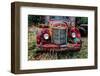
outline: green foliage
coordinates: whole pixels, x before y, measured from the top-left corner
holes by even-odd
[[[88,17],[76,17],[76,25],[79,26],[82,24],[88,24]]]
[[[45,16],[33,15],[28,15],[28,22],[29,26],[32,24],[36,25],[35,26],[39,24],[40,23],[44,23],[44,19],[42,18]]]
[[[88,18],[86,17],[81,17],[80,22],[82,24],[88,24]]]

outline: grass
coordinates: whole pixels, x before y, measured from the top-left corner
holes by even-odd
[[[41,52],[39,48],[36,47],[36,33],[32,32],[29,32],[28,35],[28,60],[50,60],[63,59],[70,59],[83,58],[87,58],[88,56],[88,49],[87,51],[88,47],[88,43],[86,42],[88,42],[86,37],[82,38],[82,47],[80,51],[76,52],[69,52],[71,51],[67,52],[66,51],[64,52],[57,52],[59,53],[55,52]]]

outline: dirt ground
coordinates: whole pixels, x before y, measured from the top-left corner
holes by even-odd
[[[76,52],[69,52],[71,51],[67,52],[66,51],[64,52],[41,52],[39,48],[36,48],[36,36],[35,35],[37,34],[30,32],[28,34],[28,60],[50,60],[63,59],[73,59],[82,58],[80,59],[85,58],[89,57],[88,56],[88,41],[86,40],[89,40],[85,37],[82,38],[82,47],[80,51]]]

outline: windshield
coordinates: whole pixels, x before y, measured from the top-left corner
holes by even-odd
[[[52,16],[51,15],[50,20],[65,20],[68,19],[64,16]]]

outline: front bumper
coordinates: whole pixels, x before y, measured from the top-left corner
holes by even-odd
[[[68,43],[67,45],[63,45],[51,44],[38,45],[36,46],[40,48],[42,49],[40,50],[47,51],[79,51],[81,48],[81,44],[70,44]]]

